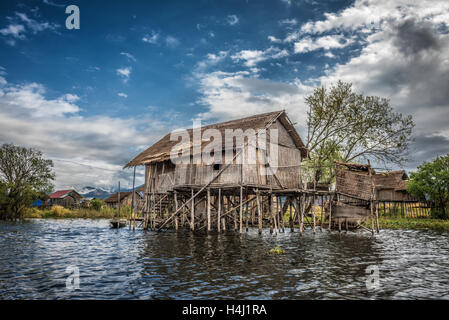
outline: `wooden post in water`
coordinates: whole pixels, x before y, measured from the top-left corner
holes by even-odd
[[[249,229],[248,227],[249,213],[249,204],[248,201],[245,205],[245,227],[247,233]],[[247,193],[246,198],[248,200],[249,200],[249,196]]]
[[[135,180],[136,166],[134,166],[133,181],[132,196],[131,213],[129,228],[130,231],[131,229],[131,223],[133,218],[134,210],[134,196]],[[133,227],[133,232],[135,229],[135,224]]]
[[[321,233],[323,229],[322,227],[323,227],[325,212],[324,205],[324,197],[322,194],[321,199],[321,218],[320,229]]]
[[[240,194],[239,201],[240,199],[239,214],[239,232],[242,233],[243,233],[243,186],[240,186]]]
[[[191,190],[192,197],[191,204],[191,230],[194,231],[195,214],[195,201],[193,188]]]
[[[272,218],[274,222],[274,229],[276,236],[278,232],[278,227],[276,213],[275,203],[273,197],[272,193],[271,192],[269,197],[270,201],[270,207]]]
[[[218,191],[218,201],[217,218],[217,230],[220,234],[221,231],[221,227],[220,225],[221,219],[221,188],[219,188]]]
[[[372,170],[369,159],[368,161],[369,171],[369,175],[371,179],[371,189],[370,206],[371,220],[372,234],[374,234],[374,208],[375,188],[375,184]]]
[[[315,193],[312,199],[313,199],[312,202],[313,200],[312,207],[313,223],[313,233],[316,233],[316,216],[315,218],[316,213],[315,202],[316,198]]]
[[[328,229],[329,233],[331,231],[332,215],[332,201],[333,195],[330,195],[329,200],[329,224]]]
[[[120,198],[120,180],[118,183],[118,215],[117,219],[118,227],[120,227],[120,209],[121,205]]]
[[[210,192],[210,188],[208,188],[207,191],[207,231],[210,232],[211,230],[211,205]]]
[[[262,234],[262,213],[261,209],[260,198],[258,190],[256,190],[256,199],[257,205],[258,223],[258,233],[261,234]]]
[[[299,222],[299,235],[302,236],[303,228],[304,215],[305,205],[305,196],[304,194],[298,199],[300,199],[298,207],[299,205],[300,209],[300,215],[298,215],[300,221]]]
[[[289,202],[289,222],[290,232],[294,232],[294,228],[293,213],[292,200],[289,196],[288,200]]]
[[[178,202],[177,197],[177,193],[175,190],[174,194],[175,210],[178,210]],[[176,216],[174,221],[175,223],[175,229],[177,233],[178,230],[178,217]]]

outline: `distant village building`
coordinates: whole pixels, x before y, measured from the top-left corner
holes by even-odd
[[[125,205],[131,206],[132,204],[132,191],[128,192],[120,192],[120,203],[122,206]],[[115,207],[118,205],[118,192],[117,192],[108,197],[108,198],[104,199],[104,201],[108,206]],[[136,191],[134,192],[135,196],[135,205],[137,206],[138,203],[142,200],[142,196]]]
[[[377,201],[386,202],[416,202],[417,200],[412,197],[406,190],[406,185],[409,179],[408,176],[404,170],[397,170],[399,171],[394,171],[378,173],[374,175],[375,182],[377,195]]]
[[[48,205],[60,205],[65,207],[78,206],[82,200],[83,198],[79,193],[72,189],[67,189],[69,190],[58,190],[51,194],[49,199],[47,202]]]

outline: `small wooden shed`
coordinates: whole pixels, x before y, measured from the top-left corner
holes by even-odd
[[[381,202],[415,202],[418,201],[408,193],[406,189],[406,185],[409,179],[408,176],[404,170],[399,170],[397,171],[383,172],[379,172],[374,175],[376,187],[377,200]]]
[[[68,189],[66,190],[58,190],[51,194],[47,202],[48,205],[60,205],[66,207],[78,206],[83,198],[79,193],[72,189]]]
[[[120,192],[120,204],[122,205],[126,205],[131,206],[132,204],[132,191],[127,191],[129,192]],[[108,205],[112,207],[116,207],[118,204],[118,191],[107,198],[103,201]],[[136,203],[142,200],[142,198],[140,194],[136,191],[134,192],[135,196],[135,199]]]

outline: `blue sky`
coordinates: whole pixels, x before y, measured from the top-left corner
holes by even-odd
[[[356,89],[366,94],[388,97],[397,111],[413,115],[417,124],[411,160],[406,169],[412,169],[423,160],[447,152],[449,145],[449,51],[448,36],[449,6],[447,1],[345,1],[173,1],[35,1],[1,1],[0,7],[0,142],[9,142],[38,148],[55,161],[57,188],[90,185],[108,187],[120,179],[129,184],[130,172],[120,170],[126,162],[172,129],[191,125],[191,119],[199,118],[208,123],[284,108],[296,123],[300,134],[304,132],[305,111],[304,98],[317,85],[327,85],[340,79],[353,82]],[[74,3],[80,8],[80,30],[68,30],[65,26],[65,7]],[[143,179],[139,171],[138,184]]]

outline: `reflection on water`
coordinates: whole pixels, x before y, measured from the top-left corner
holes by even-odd
[[[34,220],[21,223],[0,222],[0,299],[225,299],[435,299],[449,299],[449,234],[429,231],[415,231],[385,230],[374,236],[366,232],[341,234],[318,231],[315,235],[309,230],[301,237],[297,234],[288,232],[274,236],[267,232],[259,236],[256,229],[244,234],[208,235],[194,235],[188,232],[178,234],[168,231],[163,233],[110,229],[107,220]],[[378,265],[380,272],[380,289],[373,291],[366,289],[366,268],[371,265]],[[73,291],[66,289],[67,266],[77,266],[80,272],[80,289]],[[285,255],[271,255],[267,252],[277,245],[285,250]]]

